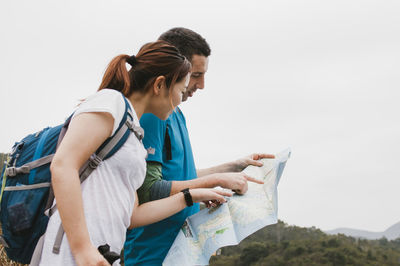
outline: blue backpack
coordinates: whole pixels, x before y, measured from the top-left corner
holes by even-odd
[[[51,186],[50,164],[58,146],[65,134],[72,116],[72,114],[64,124],[54,127],[49,127],[27,136],[19,142],[15,143],[6,163],[1,171],[0,218],[3,233],[0,237],[0,241],[4,246],[8,257],[12,260],[25,264],[29,264],[36,246],[40,237],[45,233],[49,218],[56,208],[53,204],[54,196]],[[140,141],[143,137],[143,128],[134,126],[132,112],[126,98],[124,97],[126,108],[124,116],[114,135],[108,138],[81,168],[79,173],[81,184],[100,163],[114,154],[125,143],[132,130]],[[53,252],[58,253],[64,231],[60,225],[60,230],[54,245]]]

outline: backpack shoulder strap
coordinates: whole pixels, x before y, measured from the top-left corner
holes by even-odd
[[[102,161],[112,156],[125,142],[129,136],[131,131],[134,132],[136,137],[141,141],[144,135],[144,130],[139,126],[135,126],[133,122],[133,114],[127,99],[124,96],[125,106],[125,113],[120,123],[119,127],[114,134],[114,135],[107,139],[93,155],[89,159],[83,166],[80,170],[79,174],[81,183],[85,181],[89,175],[93,172]],[[53,246],[53,253],[59,253],[64,231],[61,224],[60,226]],[[56,206],[53,206],[49,211],[49,217],[53,214],[56,209]]]
[[[101,161],[110,157],[124,144],[129,136],[132,130],[140,142],[144,136],[144,130],[139,126],[135,126],[133,122],[133,116],[132,111],[128,102],[124,96],[125,104],[125,113],[123,118],[119,126],[114,135],[107,139],[99,149],[91,156],[87,162],[81,169],[80,173],[80,177],[81,183],[87,178],[94,169],[99,165]]]

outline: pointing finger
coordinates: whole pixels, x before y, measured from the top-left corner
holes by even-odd
[[[275,158],[275,155],[271,154],[267,154],[263,153],[261,154],[253,154],[253,156],[252,156],[254,160],[258,160],[260,159],[267,158],[271,159]]]
[[[249,181],[259,184],[264,184],[264,183],[263,181],[249,176],[245,176],[246,180]]]

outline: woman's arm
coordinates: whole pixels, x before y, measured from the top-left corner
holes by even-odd
[[[113,126],[113,119],[111,115],[107,113],[82,113],[73,118],[69,126],[68,130],[57,151],[50,167],[52,178],[52,184],[63,227],[67,237],[72,252],[78,265],[109,265],[97,250],[91,243],[84,214],[81,187],[79,177],[79,170],[88,159],[111,134]]]
[[[186,204],[183,193],[178,193],[169,197],[162,199],[145,203],[138,206],[137,199],[135,202],[135,207],[132,214],[131,219],[131,224],[129,229],[146,225],[160,221],[180,211],[186,207]],[[190,189],[189,191],[192,197],[194,203],[205,201],[216,201],[220,203],[226,202],[225,196],[232,196],[232,193],[227,191],[212,189],[206,189],[200,188],[198,189]]]

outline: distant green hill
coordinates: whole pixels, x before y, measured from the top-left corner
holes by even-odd
[[[289,226],[281,221],[278,224],[269,226],[257,232],[244,240],[238,246],[226,247],[221,249],[221,255],[213,256],[210,261],[210,265],[217,266],[271,265],[275,266],[284,265],[296,266],[329,265],[358,265],[362,266],[369,265],[400,265],[400,238],[390,241],[385,238],[378,240],[361,240],[343,235],[328,235],[315,227],[305,228],[294,226]]]
[[[393,240],[400,237],[400,222],[396,222],[398,223],[394,224],[382,232],[375,232],[363,230],[348,228],[338,228],[333,230],[327,231],[325,231],[325,233],[330,234],[342,234],[359,238],[370,239],[379,239],[383,237],[385,237],[389,240]]]

